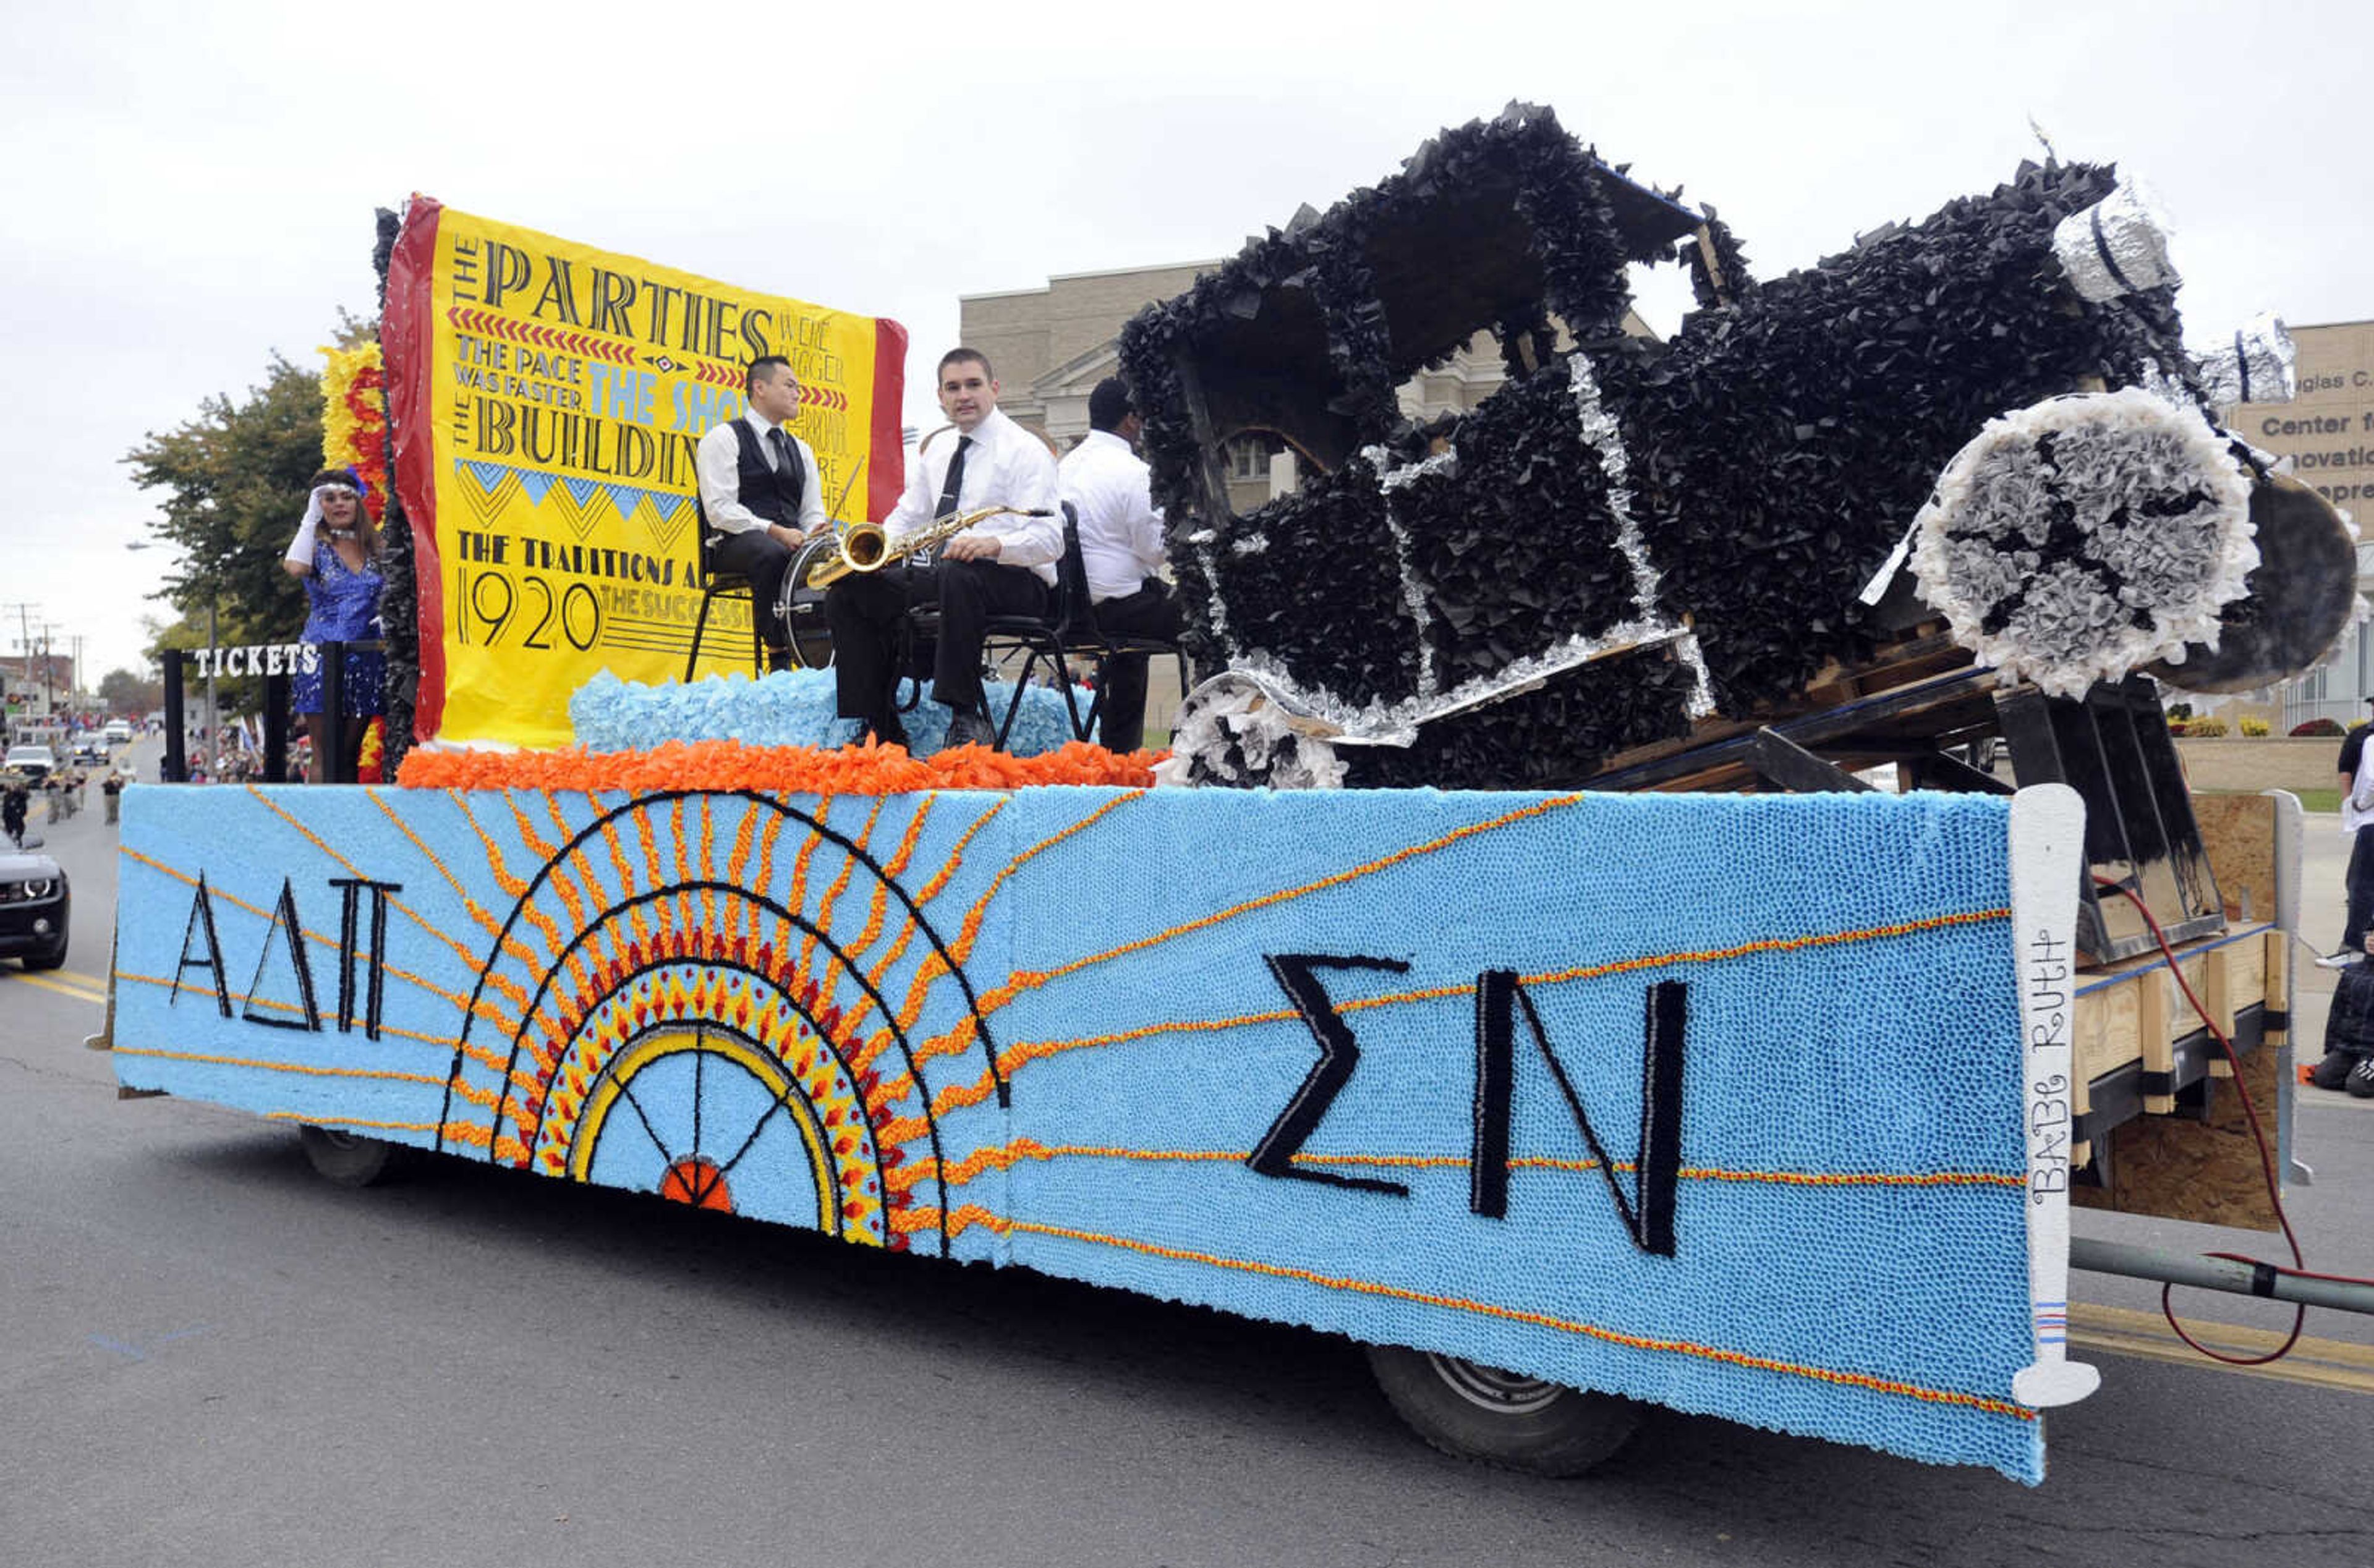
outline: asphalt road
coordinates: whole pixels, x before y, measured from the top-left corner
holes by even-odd
[[[2101,1393],[2051,1419],[2051,1475],[2043,1488],[1660,1411],[1629,1450],[1588,1480],[1547,1482],[1438,1457],[1398,1426],[1348,1343],[1056,1281],[850,1249],[811,1236],[454,1162],[429,1162],[405,1183],[355,1193],[312,1176],[292,1131],[194,1102],[115,1099],[107,1059],[79,1044],[100,1024],[114,837],[96,809],[50,833],[79,895],[69,967],[40,985],[0,965],[0,1564],[832,1564],[1941,1563],[2362,1564],[2374,1560],[2374,1489],[2365,1478],[2374,1370],[2298,1382],[2085,1349],[2106,1373]],[[2374,1104],[2316,1094],[2300,1110],[2301,1153],[2318,1171],[2292,1204],[2314,1267],[2374,1269]],[[2269,1237],[2082,1214],[2080,1233],[2255,1250]],[[2156,1292],[2081,1274],[2080,1302],[2142,1308]],[[2373,1345],[2372,1321],[2321,1313],[2310,1334]],[[2312,832],[2311,888],[2338,882],[2330,821]],[[2264,1305],[2197,1296],[2196,1315],[2274,1323]]]

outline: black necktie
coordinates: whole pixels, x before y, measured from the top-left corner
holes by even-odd
[[[960,436],[947,472],[934,514],[934,521],[950,515],[958,510],[967,451],[973,443],[970,436]]]
[[[788,437],[781,427],[770,428],[768,433],[777,474],[788,473],[793,458]]]

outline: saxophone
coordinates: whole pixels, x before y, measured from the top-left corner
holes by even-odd
[[[820,556],[808,568],[800,587],[821,590],[851,573],[872,573],[950,539],[985,520],[1001,515],[1053,516],[1050,509],[1026,509],[998,505],[951,514],[893,544],[881,524],[868,521],[852,522],[839,537],[837,550]]]

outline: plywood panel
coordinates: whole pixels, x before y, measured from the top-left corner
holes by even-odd
[[[2212,870],[2229,918],[2240,918],[2247,903],[2249,918],[2257,921],[2276,919],[2274,832],[2276,801],[2266,795],[2194,795],[2192,801]]]
[[[2112,1188],[2107,1189],[2079,1188],[2074,1195],[2079,1205],[2263,1231],[2277,1228],[2259,1155],[2232,1080],[2215,1082],[2211,1116],[2207,1122],[2150,1115],[2119,1127],[2110,1135]],[[2256,1102],[2271,1149],[2274,1141],[2278,1050],[2269,1044],[2243,1057],[2241,1081]]]

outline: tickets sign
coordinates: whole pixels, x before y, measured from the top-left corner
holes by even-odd
[[[816,452],[827,507],[838,521],[887,515],[904,481],[899,424],[906,335],[899,323],[752,291],[469,215],[416,196],[391,256],[383,340],[395,434],[395,486],[412,528],[417,578],[420,671],[416,737],[553,746],[569,741],[568,696],[603,668],[629,680],[672,680],[682,673],[700,602],[694,448],[708,429],[744,412],[744,368],[763,354],[789,357],[803,386],[795,430]],[[703,669],[747,667],[747,605],[719,601],[701,645]]]

